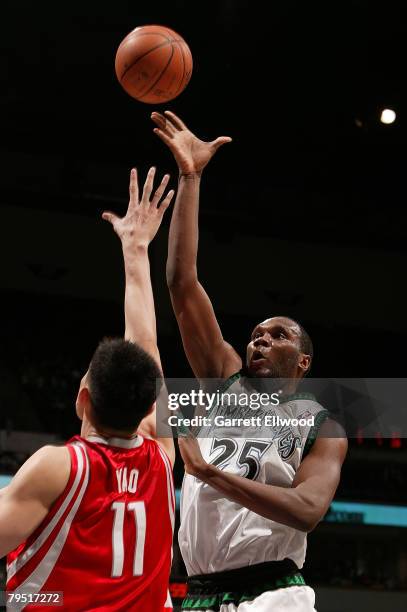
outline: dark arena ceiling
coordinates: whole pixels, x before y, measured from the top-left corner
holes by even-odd
[[[406,229],[405,198],[406,70],[407,25],[402,16],[402,0],[381,5],[364,0],[337,2],[250,2],[243,0],[198,3],[182,0],[169,3],[87,1],[63,3],[6,0],[2,3],[0,144],[2,159],[0,194],[2,203],[76,211],[93,215],[106,202],[126,197],[128,169],[134,164],[143,169],[154,163],[164,170],[175,171],[170,155],[152,133],[149,115],[155,107],[134,101],[120,88],[114,73],[115,50],[123,37],[135,26],[152,23],[166,24],[179,32],[188,41],[194,57],[194,72],[188,88],[174,101],[164,106],[180,114],[199,135],[208,139],[225,134],[233,137],[233,144],[223,149],[206,174],[203,222],[214,214],[227,217],[230,224],[244,222],[257,231],[283,237],[297,234],[314,241],[369,243],[385,248],[405,248]],[[397,121],[389,127],[379,122],[380,109],[389,106],[397,111]]]
[[[66,3],[4,0],[1,5],[0,190],[4,230],[1,255],[4,261],[3,304],[17,321],[9,329],[21,329],[15,303],[20,301],[20,291],[39,296],[39,311],[48,312],[44,295],[116,302],[121,326],[122,268],[119,247],[99,220],[102,209],[125,210],[129,169],[135,165],[142,175],[151,164],[172,173],[172,186],[176,187],[177,171],[169,151],[152,132],[151,111],[160,108],[138,102],[125,93],[115,77],[114,62],[117,47],[127,33],[141,24],[164,24],[179,32],[189,44],[194,58],[193,77],[183,94],[162,108],[176,111],[199,136],[209,141],[220,135],[230,135],[234,141],[222,148],[206,170],[202,188],[200,223],[200,272],[230,340],[244,347],[250,327],[270,313],[288,313],[309,325],[323,356],[315,373],[329,374],[334,368],[343,375],[403,375],[407,327],[404,280],[407,263],[406,162],[406,69],[407,26],[399,0],[380,5],[366,0],[348,0],[331,2],[219,0],[199,3],[183,0],[148,2],[76,0]],[[165,285],[166,230],[161,231],[153,245],[153,279],[160,309],[158,321],[169,337],[178,339]],[[380,123],[380,111],[388,106],[398,114],[392,126]],[[348,340],[361,338],[358,351],[348,351]],[[243,276],[250,289],[236,298]],[[383,347],[391,347],[392,359],[381,360]],[[36,328],[33,316],[27,319],[28,328]],[[56,322],[64,316],[55,309]]]

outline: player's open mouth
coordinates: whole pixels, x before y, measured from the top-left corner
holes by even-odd
[[[261,351],[257,350],[253,353],[251,360],[251,362],[257,362],[265,360],[265,358]]]

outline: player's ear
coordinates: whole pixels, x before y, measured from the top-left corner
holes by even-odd
[[[154,402],[151,406],[146,415],[147,416],[151,414],[153,414],[156,409],[156,402]]]
[[[81,386],[79,390],[78,395],[76,401],[76,413],[80,420],[83,420],[85,413],[88,417],[91,409],[91,401],[89,391],[86,386]]]
[[[307,373],[310,368],[311,362],[311,356],[306,354],[300,353],[298,365],[303,372],[303,376]]]
[[[84,401],[86,398],[82,395],[82,391],[87,387],[87,382],[89,371],[88,369],[87,371],[82,378],[80,384],[76,401],[76,411],[77,415],[80,420],[83,420],[84,408]]]

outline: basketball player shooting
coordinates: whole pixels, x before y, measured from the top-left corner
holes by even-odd
[[[45,592],[54,596],[48,601],[67,610],[162,611],[172,609],[168,589],[174,520],[174,493],[171,467],[174,461],[173,441],[170,437],[155,441],[139,434],[151,430],[158,382],[162,379],[160,358],[157,346],[154,304],[150,278],[148,247],[155,235],[173,195],[171,190],[162,200],[169,178],[167,174],[153,195],[154,167],[149,172],[140,199],[136,170],[132,170],[130,181],[130,201],[125,218],[106,211],[102,217],[111,223],[122,244],[126,281],[125,303],[126,339],[103,340],[97,347],[87,372],[81,382],[76,403],[76,411],[82,422],[81,433],[62,447],[45,446],[28,459],[7,487],[0,491],[0,558],[9,552],[7,594],[11,610],[42,610],[35,602],[47,601],[40,597]]]
[[[287,316],[273,316],[255,326],[248,343],[246,357],[247,378],[242,376],[242,360],[233,347],[224,340],[210,300],[198,279],[197,264],[199,189],[203,170],[216,151],[232,139],[221,137],[212,142],[204,142],[197,138],[174,113],[152,113],[156,133],[172,152],[179,167],[179,186],[170,227],[167,267],[167,280],[185,351],[197,379],[224,378],[222,391],[251,394],[264,379],[288,379],[281,401],[274,411],[283,416],[299,417],[305,414],[314,416],[314,427],[283,428],[280,432],[270,432],[270,438],[259,436],[215,436],[208,430],[198,439],[189,436],[178,440],[186,471],[182,492],[179,543],[188,574],[188,593],[182,609],[212,612],[269,612],[273,610],[288,612],[309,612],[314,610],[315,594],[305,583],[300,571],[305,559],[306,536],[326,514],[339,482],[341,467],[347,451],[347,441],[342,437],[326,437],[335,425],[327,416],[327,412],[311,397],[304,397],[296,393],[297,386],[310,367],[313,353],[311,340],[302,326]],[[250,279],[246,278],[247,290],[251,291]]]

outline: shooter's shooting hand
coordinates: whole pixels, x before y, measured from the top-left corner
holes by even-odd
[[[163,113],[154,112],[150,115],[157,127],[153,130],[159,137],[169,148],[172,152],[178,165],[180,174],[184,175],[201,173],[212,157],[221,146],[226,143],[231,142],[232,138],[224,136],[218,138],[211,142],[206,142],[199,139],[192,133],[178,116],[168,110]]]

